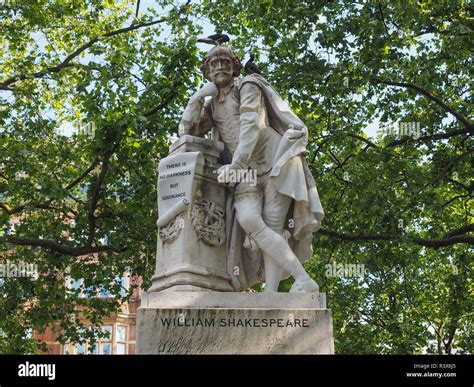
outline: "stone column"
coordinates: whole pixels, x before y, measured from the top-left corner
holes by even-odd
[[[225,213],[225,187],[217,182],[217,176],[214,172],[219,166],[218,159],[225,146],[222,143],[203,138],[184,135],[170,147],[170,156],[186,152],[201,152],[194,169],[192,201],[188,207],[166,223],[158,226],[158,234],[156,268],[155,274],[152,279],[152,285],[148,292],[167,291],[233,291],[227,271],[226,250]],[[181,178],[186,180],[186,175]]]

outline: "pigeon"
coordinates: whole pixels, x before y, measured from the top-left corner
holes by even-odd
[[[246,72],[250,75],[255,73],[258,74],[262,74],[258,67],[253,63],[254,59],[254,57],[251,53],[250,58],[246,63],[244,67]]]
[[[209,36],[206,38],[201,38],[197,40],[199,42],[208,44],[215,45],[217,46],[230,41],[229,35],[218,33]]]

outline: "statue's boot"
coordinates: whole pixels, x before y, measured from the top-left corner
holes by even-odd
[[[295,280],[295,281],[290,290],[291,293],[300,293],[319,292],[319,287],[317,283],[311,278],[309,276],[309,278],[301,280]]]
[[[282,236],[265,225],[260,230],[255,233],[252,233],[251,237],[256,241],[258,246],[266,255],[270,257],[283,268],[283,270],[291,274],[296,279],[290,291],[291,292],[319,292],[319,287],[315,281],[308,275],[303,266],[294,253],[286,241]]]

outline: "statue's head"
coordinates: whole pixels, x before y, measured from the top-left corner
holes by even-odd
[[[229,47],[217,45],[213,48],[205,55],[201,69],[203,71],[205,78],[214,83],[219,87],[223,87],[230,83],[234,77],[238,77],[242,66],[240,61],[233,51]]]

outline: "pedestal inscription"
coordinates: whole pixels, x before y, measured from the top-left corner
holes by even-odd
[[[271,294],[259,293],[202,293],[180,292],[178,298],[176,293],[159,293],[147,294],[142,300],[142,305],[138,312],[138,323],[137,327],[138,337],[137,347],[138,353],[158,354],[334,354],[331,311],[325,308],[325,296],[321,293],[301,294],[275,293]]]

